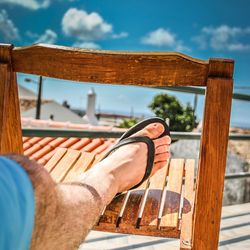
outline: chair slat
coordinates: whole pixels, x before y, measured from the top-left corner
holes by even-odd
[[[165,166],[154,174],[150,179],[149,189],[147,197],[147,200],[144,209],[142,217],[139,216],[138,220],[139,218],[138,224],[140,221],[140,228],[143,227],[147,227],[149,226],[156,229],[158,220],[158,214],[161,202],[162,194],[162,192],[165,186],[167,173],[168,172],[169,162],[165,164]],[[139,219],[142,218],[141,220]]]
[[[15,72],[19,72],[46,76],[51,77],[84,82],[92,82],[114,84],[139,85],[149,86],[176,85],[206,85],[206,81],[208,68],[208,61],[200,60],[192,58],[183,54],[171,52],[141,52],[137,53],[133,52],[97,51],[93,51],[50,45],[44,45],[43,44],[20,48],[14,48],[12,55],[13,67]]]
[[[121,220],[120,218],[119,228],[121,228],[125,229],[128,227],[135,227],[138,217],[139,210],[141,206],[141,203],[144,197],[149,184],[149,180],[146,180],[142,185],[135,189],[130,191],[128,200],[126,206],[124,210],[124,213],[120,215]]]
[[[117,230],[121,229],[119,228],[127,229],[126,225],[134,227],[136,222],[138,210],[140,205],[140,201],[144,192],[144,191],[147,186],[148,181],[145,181],[143,184],[134,190],[130,191],[117,197],[108,205],[104,213],[99,222],[99,225],[103,228],[108,227],[110,231],[112,229],[114,230],[117,226]],[[132,206],[132,210],[136,211],[131,223],[130,224],[127,220],[130,216],[129,211],[131,210],[130,206]],[[140,198],[137,199],[140,200],[136,203],[133,203],[134,193],[139,193]],[[123,221],[124,215],[125,213],[125,221]]]
[[[177,229],[178,227],[178,218],[180,205],[181,195],[182,185],[182,181],[184,170],[184,160],[182,159],[172,159],[170,163],[169,173],[167,187],[167,191],[166,195],[165,204],[162,217],[160,223],[160,228],[163,229]]]
[[[125,198],[127,194],[121,194],[121,195],[113,199],[111,203],[106,207],[102,213],[98,222],[98,225],[102,225],[102,227],[106,227],[115,229],[116,227],[120,212],[124,204]]]
[[[90,165],[90,169],[92,167],[103,159],[104,155],[102,154],[97,154],[99,155],[95,155],[95,157],[94,162],[93,160],[91,167]]]
[[[97,225],[95,225],[93,229],[102,231],[106,231],[122,233],[131,233],[141,235],[145,235],[180,238],[179,220],[178,216],[179,212],[182,188],[182,180],[184,172],[184,159],[178,160],[174,159],[169,162],[153,176],[139,187],[115,198],[104,210]],[[60,149],[46,165],[47,169],[52,169],[50,174],[56,182],[70,182],[76,180],[80,174],[92,167],[92,166],[103,158],[100,156],[96,156],[92,153],[82,152],[70,149]],[[185,166],[186,179],[184,184],[188,186],[184,191],[184,204],[182,214],[182,219],[181,230],[185,230],[181,233],[182,241],[182,245],[183,249],[190,249],[186,247],[191,240],[191,229],[189,224],[192,219],[192,212],[186,209],[192,209],[194,196],[194,168],[194,161],[188,159]],[[160,208],[163,203],[163,207],[162,218],[159,212]]]
[[[68,149],[66,153],[56,166],[51,172],[51,177],[57,182],[62,182],[70,169],[72,168],[80,156],[81,154],[79,151]]]
[[[180,238],[180,243],[181,249],[191,249],[192,228],[193,222],[192,217],[193,219],[193,209],[195,193],[194,190],[194,176],[195,170],[194,172],[195,166],[195,160],[191,159],[187,159],[185,165],[185,180],[184,199],[182,211],[181,231]]]
[[[94,160],[95,156],[93,153],[83,152],[80,157],[74,165],[67,174],[63,182],[70,182],[74,181],[78,179],[79,175],[83,173],[90,168],[90,167]]]
[[[49,161],[47,163],[45,166],[45,169],[50,173],[62,158],[65,154],[66,154],[67,150],[66,148],[59,148]]]

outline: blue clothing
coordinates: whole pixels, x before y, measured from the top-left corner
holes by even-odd
[[[33,227],[34,223],[35,209],[35,203],[33,187],[28,175],[22,167],[16,162],[5,157],[0,157],[0,250],[25,250],[30,248],[30,244],[31,240]]]

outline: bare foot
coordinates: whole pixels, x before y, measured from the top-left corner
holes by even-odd
[[[122,192],[129,189],[140,182],[144,176],[147,162],[147,144],[141,142],[125,145],[119,148],[113,153],[95,166],[89,171],[85,173],[91,172],[92,173],[96,171],[103,174],[104,174],[106,180],[108,175],[108,178],[113,184],[111,189],[113,196],[118,192]],[[153,140],[155,147],[155,156],[153,169],[151,175],[153,175],[156,171],[165,166],[167,160],[170,156],[169,150],[170,146],[171,140],[169,136],[165,136],[158,139],[155,139],[163,133],[164,129],[163,125],[159,123],[152,123],[132,136],[147,136]],[[100,179],[99,181],[103,181],[103,185],[107,185],[104,181]]]

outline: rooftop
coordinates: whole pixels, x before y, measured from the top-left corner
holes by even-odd
[[[86,152],[92,152],[98,154],[104,154],[115,143],[116,139],[110,138],[112,139],[96,138],[93,139],[89,138],[73,138],[57,137],[59,138],[51,137],[23,137],[24,154],[35,160],[44,166],[53,155],[58,148],[69,148]],[[22,117],[21,121],[22,123],[22,127],[35,128],[39,127],[46,128],[76,129],[83,130],[115,131],[124,131],[124,129],[114,128],[110,126],[93,126],[89,124],[77,124],[69,122],[60,122],[48,120],[38,120],[31,118],[26,118]]]

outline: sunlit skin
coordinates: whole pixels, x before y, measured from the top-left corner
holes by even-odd
[[[103,209],[112,199],[117,193],[127,190],[140,182],[145,172],[147,157],[147,146],[143,143],[135,143],[123,146],[118,149],[108,157],[80,176],[76,183],[68,184],[56,184],[44,168],[22,156],[8,156],[19,162],[27,171],[30,176],[35,192],[36,211],[35,220],[35,224],[32,237],[31,249],[76,249],[83,242],[89,231],[93,226],[97,220]],[[151,175],[164,166],[169,157],[170,137],[166,136],[154,140],[155,150],[155,157],[153,169]],[[164,128],[160,123],[155,123],[149,125],[132,136],[147,136],[152,139],[159,137],[163,132]]]

